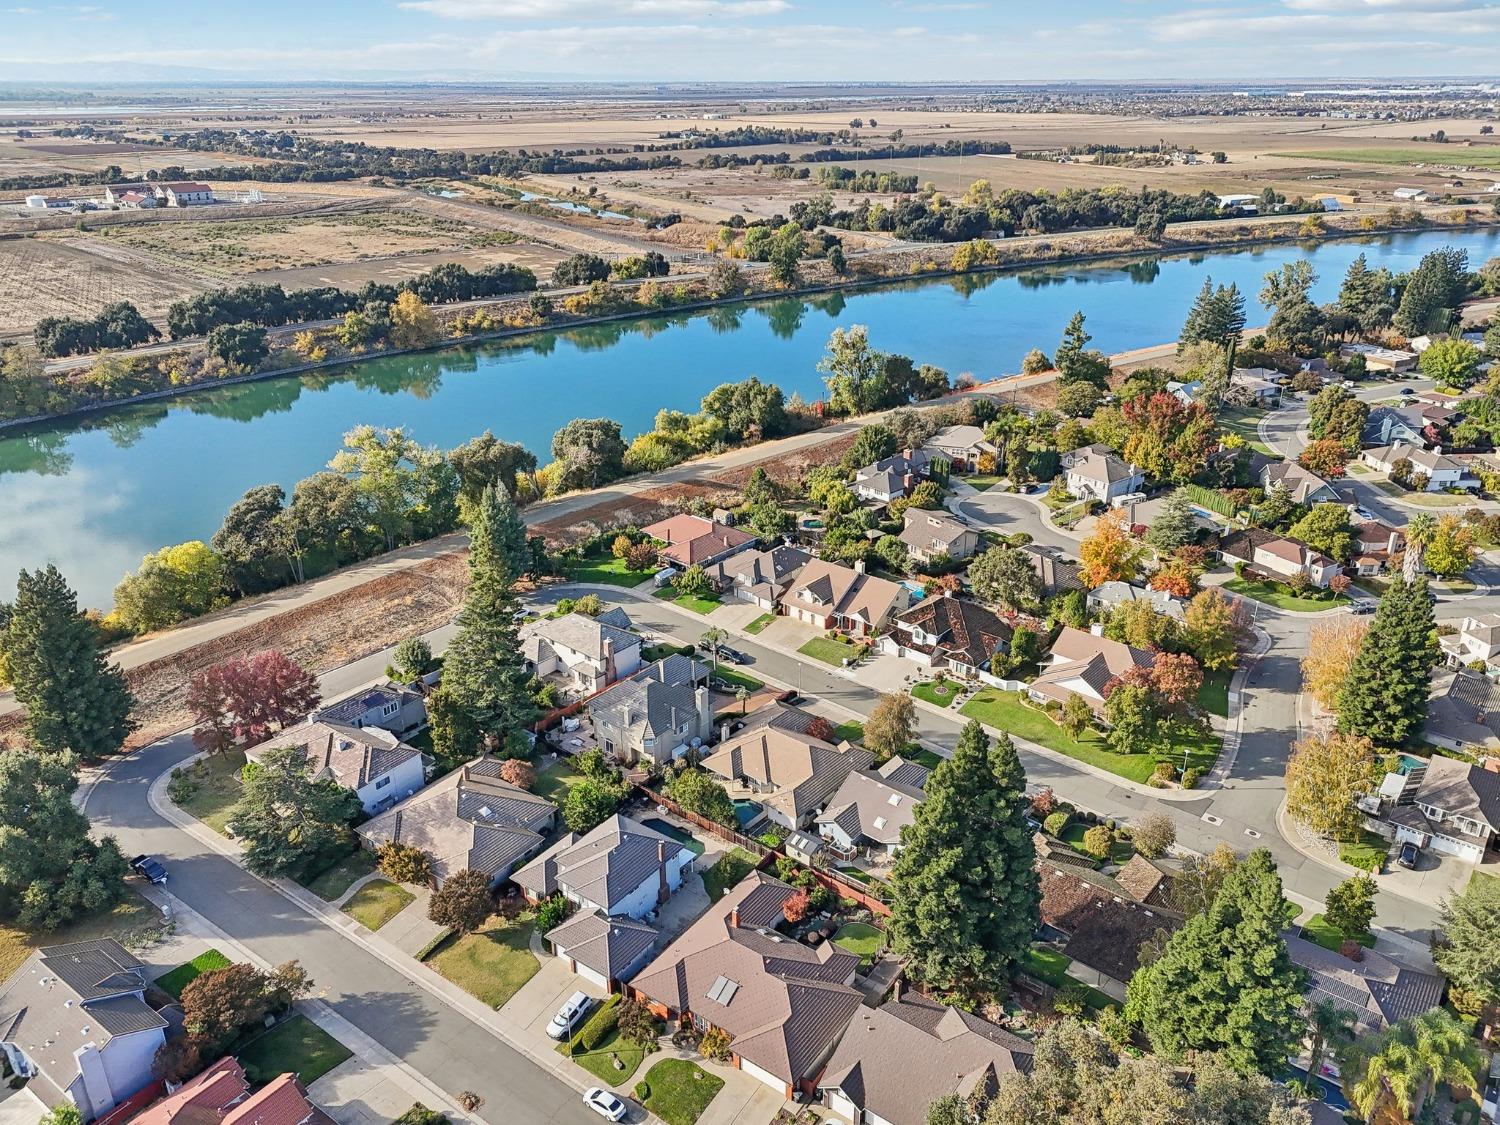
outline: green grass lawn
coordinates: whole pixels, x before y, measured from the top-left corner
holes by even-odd
[[[575,766],[571,758],[562,757],[556,763],[539,773],[532,791],[548,800],[560,805],[565,798],[569,790],[583,779],[583,775]]]
[[[717,671],[712,673],[713,677],[737,687],[742,686],[753,692],[758,691],[765,686],[764,682],[721,662]]]
[[[1343,932],[1328,923],[1322,913],[1314,915],[1301,925],[1301,933],[1302,937],[1332,952],[1338,952],[1345,937]],[[1372,934],[1367,933],[1353,936],[1360,945],[1369,948],[1374,947],[1375,939]]]
[[[1180,768],[1183,763],[1183,750],[1187,748],[1187,765],[1206,770],[1211,768],[1218,755],[1219,739],[1216,733],[1191,734],[1185,742],[1179,738],[1173,749],[1160,755],[1142,754],[1121,755],[1109,750],[1102,734],[1095,730],[1086,731],[1079,740],[1073,738],[1041,711],[1025,703],[1018,694],[985,687],[961,708],[961,713],[992,727],[1042,745],[1073,758],[1143,784],[1150,778],[1158,760],[1169,761]]]
[[[915,697],[937,706],[947,708],[955,700],[960,691],[960,686],[953,681],[949,680],[940,684],[930,681],[919,682],[911,688],[911,694]]]
[[[672,602],[681,607],[705,615],[712,612],[722,604],[717,595],[700,595],[688,593],[679,593],[673,586],[667,586],[654,592],[654,597]]]
[[[1373,487],[1390,496],[1418,506],[1437,508],[1464,507],[1472,506],[1475,500],[1470,496],[1438,492],[1434,493],[1410,491],[1386,479],[1377,479],[1369,482]]]
[[[499,1008],[539,970],[540,964],[529,948],[529,935],[534,923],[534,915],[526,913],[511,921],[495,917],[474,933],[459,936],[440,947],[426,963],[450,981],[493,1008]]]
[[[1003,478],[998,475],[983,475],[977,474],[971,476],[960,478],[966,483],[978,491],[986,491],[999,484]]]
[[[1483,880],[1493,880],[1500,883],[1500,877],[1483,872],[1475,871],[1471,876],[1468,887],[1472,888],[1478,884]]]
[[[930,771],[937,768],[945,759],[932,751],[923,747],[919,747],[914,750],[910,749],[901,755],[905,759],[917,763]]]
[[[751,635],[757,635],[760,633],[775,620],[776,614],[767,613],[761,615],[745,626],[745,632]]]
[[[1328,150],[1308,150],[1273,154],[1292,158],[1392,165],[1412,165],[1422,163],[1451,163],[1496,171],[1500,171],[1500,154],[1488,155],[1477,149],[1464,149],[1460,152],[1453,152],[1453,146],[1434,142],[1421,147],[1403,148],[1371,147],[1367,148]]]
[[[1067,845],[1085,855],[1090,855],[1083,847],[1084,835],[1092,826],[1079,821],[1070,821],[1058,838]],[[1117,839],[1112,843],[1108,859],[1113,862],[1126,863],[1134,852],[1134,847],[1129,841]]]
[[[586,558],[570,566],[568,572],[569,580],[573,582],[611,585],[625,587],[635,587],[651,577],[652,570],[632,571],[627,568],[624,561],[610,556]]]
[[[556,1045],[557,1052],[566,1056],[600,1080],[604,1086],[614,1086],[631,1078],[645,1057],[645,1049],[621,1039],[617,1028],[610,1030],[591,1051],[584,1048],[581,1042],[591,1034],[589,1029],[609,1013],[617,1011],[621,997],[614,995],[595,1011],[578,1031],[571,1044],[566,1040]],[[621,1066],[614,1065],[617,1059]]]
[[[759,862],[755,856],[741,848],[734,848],[720,856],[713,866],[703,872],[702,876],[705,889],[711,901],[716,901],[723,896],[726,891],[740,882]]]
[[[1048,947],[1033,945],[1020,969],[1029,975],[1055,988],[1061,988],[1080,983],[1066,974],[1072,960],[1064,954]],[[1117,1006],[1117,1001],[1097,989],[1085,986],[1087,994],[1086,1004],[1099,1012],[1108,1007]]]
[[[93,940],[106,937],[114,938],[132,948],[150,933],[160,931],[164,922],[160,911],[133,889],[127,889],[123,900],[112,908],[84,917],[61,929],[46,931],[29,931],[18,928],[11,921],[0,921],[0,980],[10,978],[32,952],[39,948]]]
[[[839,929],[832,940],[843,949],[860,957],[862,965],[869,966],[885,946],[885,934],[877,927],[864,923],[852,922],[846,924]]]
[[[848,721],[835,726],[835,734],[834,741],[846,741],[857,743],[862,741],[864,730],[863,724],[858,721]]]
[[[303,882],[303,886],[327,901],[335,901],[348,891],[353,883],[376,869],[376,860],[373,854],[363,849],[359,849],[316,876]]]
[[[650,1068],[643,1081],[649,1091],[640,1099],[647,1110],[659,1117],[669,1125],[693,1125],[723,1086],[723,1080],[710,1074],[692,1061],[684,1059],[663,1059]]]
[[[883,881],[863,870],[852,865],[839,865],[837,869],[839,873],[856,882],[871,887],[885,886]]]
[[[861,649],[843,640],[833,640],[823,635],[811,639],[798,649],[799,653],[834,666],[841,666],[846,658],[851,659],[858,655]]]
[[[415,896],[399,885],[383,879],[377,879],[363,885],[341,908],[368,930],[377,931],[414,900]]]
[[[1228,407],[1222,407],[1218,419],[1220,430],[1240,436],[1249,447],[1269,456],[1280,457],[1278,453],[1260,440],[1258,425],[1267,412],[1258,410],[1247,410]]]
[[[1229,684],[1234,673],[1232,669],[1215,671],[1205,671],[1202,684],[1197,697],[1198,706],[1211,714],[1224,718],[1228,717],[1228,700]]]
[[[1364,831],[1360,841],[1340,844],[1339,853],[1340,860],[1364,871],[1369,871],[1382,865],[1389,852],[1390,844],[1382,837],[1372,832]]]
[[[183,770],[193,783],[192,791],[177,803],[179,808],[203,822],[222,835],[228,835],[227,822],[243,791],[240,775],[246,761],[244,752],[234,751],[229,753],[209,755]]]
[[[287,1072],[295,1073],[305,1087],[353,1056],[352,1052],[326,1032],[302,1015],[294,1015],[240,1049],[236,1054],[251,1084],[258,1085]]]
[[[156,985],[175,999],[181,999],[183,989],[195,978],[205,972],[226,967],[232,962],[217,949],[209,949],[186,963],[178,966],[155,979]]]
[[[675,654],[689,656],[694,656],[696,651],[693,645],[656,644],[643,648],[641,660],[645,663],[652,663]]]
[[[1234,578],[1224,583],[1224,589],[1277,608],[1294,612],[1316,612],[1325,611],[1348,603],[1349,599],[1341,595],[1318,598],[1299,596],[1295,594],[1284,583],[1268,581],[1256,581]]]

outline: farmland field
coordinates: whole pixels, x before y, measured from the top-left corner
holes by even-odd
[[[1433,164],[1490,169],[1500,171],[1500,146],[1486,150],[1446,145],[1433,144],[1418,148],[1360,148],[1278,153],[1274,155],[1295,159],[1314,159],[1366,164],[1401,165]]]

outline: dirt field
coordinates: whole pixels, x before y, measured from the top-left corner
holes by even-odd
[[[94,172],[115,164],[129,175],[141,169],[176,165],[190,173],[205,168],[255,163],[247,159],[218,153],[189,151],[158,146],[58,138],[23,140],[15,138],[12,131],[0,130],[0,177],[38,175],[61,172]]]

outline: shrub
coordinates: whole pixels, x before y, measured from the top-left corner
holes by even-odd
[[[421,849],[389,840],[379,846],[376,853],[379,870],[388,878],[398,883],[426,884],[430,873],[430,859],[426,852]]]
[[[540,902],[537,912],[536,925],[539,932],[544,934],[558,925],[566,918],[569,908],[568,900],[562,894],[557,894]]]
[[[1083,850],[1098,859],[1106,858],[1114,841],[1114,834],[1107,826],[1098,825],[1085,832],[1083,839]]]
[[[1062,986],[1054,995],[1052,1002],[1053,1011],[1059,1015],[1075,1017],[1081,1015],[1085,1009],[1088,991],[1085,985],[1071,982]]]
[[[501,764],[499,774],[501,779],[524,790],[530,790],[536,782],[536,769],[531,763],[518,759],[510,759]]]
[[[1175,843],[1176,831],[1173,821],[1165,813],[1152,813],[1143,818],[1135,828],[1132,837],[1136,849],[1147,858],[1155,858],[1161,856]]]
[[[709,1028],[702,1037],[699,1044],[699,1051],[706,1058],[717,1061],[725,1061],[729,1058],[731,1039],[729,1035],[721,1029],[715,1026]]]
[[[428,643],[421,636],[413,636],[405,639],[398,643],[393,654],[393,664],[401,679],[409,682],[418,678],[426,672],[431,663],[433,654]]]
[[[1129,1022],[1117,1007],[1111,1005],[1099,1013],[1098,1028],[1102,1036],[1117,1048],[1125,1046],[1130,1041],[1131,1031]]]
[[[396,1119],[393,1125],[451,1125],[450,1119],[444,1114],[433,1110],[418,1102]]]
[[[1056,809],[1057,802],[1054,792],[1050,787],[1045,787],[1030,797],[1030,806],[1032,815],[1037,818],[1044,819]]]
[[[621,1037],[628,1042],[641,1047],[654,1048],[663,1030],[662,1022],[644,1005],[633,1000],[627,1000],[621,1005],[617,1021]]]
[[[1194,766],[1187,769],[1184,773],[1181,780],[1182,787],[1186,789],[1191,789],[1195,788],[1202,777],[1204,771],[1199,767]]]
[[[428,910],[430,920],[463,933],[467,933],[479,928],[490,915],[492,909],[489,875],[473,869],[465,869],[452,874],[431,897]]]
[[[1158,762],[1154,769],[1149,782],[1154,787],[1163,788],[1176,779],[1177,775],[1177,768],[1170,762]]]
[[[651,1089],[648,1082],[643,1079],[637,1083],[634,1089],[634,1093],[637,1100],[643,1103],[650,1099],[651,1093]]]
[[[1050,814],[1045,818],[1043,826],[1048,835],[1060,837],[1070,821],[1070,814],[1064,811],[1057,811]]]
[[[415,959],[420,962],[424,961],[453,936],[453,928],[445,926],[416,953]]]
[[[586,1050],[591,1051],[597,1049],[609,1035],[618,1027],[620,1016],[620,994],[613,994],[605,1003],[585,1024],[577,1038],[577,1042]]]

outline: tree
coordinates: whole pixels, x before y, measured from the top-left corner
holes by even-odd
[[[350,478],[390,551],[417,529],[419,522],[433,533],[449,529],[457,519],[458,478],[452,467],[436,449],[419,445],[402,427],[388,428],[360,425],[344,434],[343,447],[329,463],[329,469]]]
[[[1057,392],[1056,405],[1059,411],[1071,418],[1082,418],[1091,416],[1102,400],[1103,392],[1093,383],[1080,380],[1061,384]]]
[[[195,540],[162,549],[145,557],[138,571],[125,577],[114,589],[115,614],[121,623],[136,634],[167,627],[185,619],[202,615],[227,603],[223,562],[203,542]]]
[[[1143,650],[1162,649],[1176,646],[1179,642],[1180,627],[1174,619],[1157,611],[1149,601],[1141,599],[1121,603],[1111,610],[1104,624],[1104,635]]]
[[[1337,307],[1354,320],[1361,334],[1371,335],[1388,325],[1395,310],[1391,273],[1385,269],[1369,270],[1364,253],[1360,254],[1351,264],[1347,272],[1337,300]]]
[[[1105,701],[1105,714],[1110,724],[1107,739],[1110,750],[1120,754],[1143,754],[1155,752],[1164,745],[1160,710],[1155,695],[1149,685],[1129,682],[1120,682],[1110,691]]]
[[[386,841],[378,847],[376,852],[379,871],[394,882],[418,885],[425,885],[430,877],[430,856],[424,850],[395,841]]]
[[[191,675],[186,700],[197,725],[192,737],[195,746],[204,752],[222,752],[235,745],[254,745],[307,716],[320,702],[321,694],[316,677],[280,651],[271,650],[235,657]]]
[[[76,774],[77,759],[70,754],[16,748],[0,755],[0,889],[7,904],[7,913],[25,928],[49,931],[117,904],[125,894],[126,863],[113,837],[95,841],[89,834],[89,821],[70,799],[78,784]]]
[[[1175,824],[1166,813],[1157,812],[1148,814],[1137,824],[1133,827],[1132,838],[1136,851],[1148,858],[1156,858],[1165,854],[1175,844],[1176,838]]]
[[[1071,737],[1077,739],[1094,724],[1095,717],[1093,710],[1082,696],[1071,693],[1062,708],[1059,724]]]
[[[391,341],[398,348],[418,348],[431,344],[441,336],[441,328],[431,310],[415,293],[408,291],[399,294],[390,308]]]
[[[654,1048],[661,1033],[661,1023],[645,1004],[628,998],[620,1002],[618,1025],[620,1037],[633,1045]]]
[[[1337,618],[1315,624],[1310,633],[1307,656],[1301,662],[1303,686],[1326,711],[1334,711],[1348,678],[1350,670],[1368,627],[1368,622],[1358,618]]]
[[[82,758],[93,759],[117,752],[133,727],[130,715],[133,700],[122,671],[105,658],[96,626],[79,612],[76,595],[53,565],[19,573],[15,601],[7,607],[0,602],[0,658],[7,669],[17,702],[25,708],[23,733],[31,748],[52,753],[71,752]]]
[[[1184,483],[1198,475],[1220,443],[1219,430],[1215,417],[1202,402],[1183,403],[1171,393],[1160,392],[1124,402],[1121,411],[1128,433],[1123,448],[1124,457],[1156,479]]]
[[[561,492],[584,488],[596,488],[617,478],[624,474],[625,447],[619,423],[606,418],[584,418],[573,420],[557,431],[552,440],[551,451],[555,461],[555,490]]]
[[[721,824],[732,827],[736,824],[734,805],[724,788],[702,769],[691,768],[680,771],[667,785],[667,794],[683,808]]]
[[[1336,929],[1347,938],[1356,940],[1369,933],[1376,911],[1375,903],[1376,885],[1374,880],[1368,873],[1361,873],[1341,882],[1330,891],[1325,900],[1324,918],[1327,923]]]
[[[552,276],[552,286],[557,287],[569,287],[585,285],[591,282],[607,280],[610,275],[610,265],[606,260],[598,255],[586,253],[577,253],[564,259],[555,266]]]
[[[1110,828],[1104,825],[1095,825],[1085,831],[1082,843],[1082,848],[1084,852],[1098,859],[1104,859],[1108,857],[1114,842],[1114,833]]]
[[[827,389],[830,409],[837,414],[857,414],[875,408],[883,397],[884,390],[881,378],[885,355],[869,345],[868,329],[862,325],[854,325],[847,329],[835,328],[829,339],[824,356],[819,362],[818,370],[824,373],[824,382]]]
[[[1352,1040],[1356,1019],[1355,1013],[1348,1008],[1331,1000],[1323,999],[1310,1004],[1306,1011],[1309,1029],[1309,1060],[1306,1073],[1310,1082],[1320,1082],[1323,1055],[1331,1047],[1337,1055]]]
[[[1189,603],[1184,613],[1182,634],[1185,645],[1204,669],[1218,671],[1234,667],[1239,653],[1251,640],[1253,627],[1250,612],[1242,600],[1226,594],[1219,587],[1209,587],[1197,594]]]
[[[426,673],[432,664],[433,658],[431,647],[423,636],[410,636],[399,642],[393,651],[392,666],[397,678],[406,683],[412,683]]]
[[[470,509],[477,504],[486,488],[498,484],[514,497],[516,493],[517,479],[520,474],[535,472],[537,465],[536,457],[521,444],[497,439],[489,429],[448,452],[447,459],[458,477],[460,508],[467,523]]]
[[[246,322],[216,326],[208,333],[204,348],[209,354],[222,360],[231,370],[241,372],[253,370],[269,354],[265,328]]]
[[[1021,372],[1028,375],[1037,374],[1051,370],[1053,365],[1051,360],[1040,348],[1032,348],[1023,358],[1021,365]]]
[[[1177,490],[1169,495],[1147,532],[1146,541],[1161,554],[1168,554],[1197,540],[1198,524],[1189,498],[1183,490]]]
[[[628,794],[627,789],[617,781],[592,778],[585,778],[569,790],[562,806],[562,818],[569,831],[582,835],[588,832],[618,811]]]
[[[1425,579],[1410,582],[1398,575],[1387,589],[1351,668],[1349,679],[1340,697],[1338,709],[1339,730],[1364,735],[1380,747],[1399,748],[1415,738],[1425,724],[1431,671],[1440,658],[1433,611]]]
[[[771,277],[779,285],[790,287],[795,285],[799,280],[798,264],[804,252],[804,235],[802,229],[795,223],[790,222],[783,225],[771,239],[768,258]]]
[[[1055,366],[1059,374],[1059,382],[1063,384],[1081,381],[1094,384],[1102,391],[1106,390],[1110,367],[1107,357],[1096,350],[1085,350],[1092,338],[1084,328],[1085,322],[1084,314],[1079,310],[1071,319],[1055,352]]]
[[[348,850],[353,840],[349,826],[362,810],[358,795],[331,779],[314,780],[308,771],[306,747],[290,746],[268,750],[257,764],[245,767],[241,799],[233,808],[227,826],[245,846],[246,867],[262,877],[302,877],[319,872]]]
[[[1364,817],[1353,804],[1355,799],[1370,792],[1375,781],[1376,767],[1374,747],[1368,738],[1337,732],[1325,735],[1313,734],[1295,744],[1285,772],[1287,811],[1311,831],[1340,840],[1357,839]]]
[[[181,995],[184,1025],[191,1034],[203,1037],[221,1048],[241,1030],[261,1021],[272,1011],[266,976],[252,965],[238,963],[202,972],[184,985]]]
[[[1485,1056],[1465,1023],[1439,1007],[1416,1016],[1408,1017],[1378,1033],[1356,1042],[1340,1062],[1346,1096],[1367,1120],[1374,1120],[1381,1108],[1394,1109],[1403,1121],[1417,1118],[1429,1094],[1442,1082],[1467,1091],[1479,1089]]]
[[[882,695],[864,725],[863,744],[881,761],[905,752],[916,736],[916,714],[912,698],[904,692],[892,692]]]
[[[854,470],[892,456],[898,451],[899,447],[896,435],[886,426],[876,422],[860,429],[843,460],[843,464]]]
[[[707,394],[701,401],[701,411],[721,420],[729,432],[745,440],[756,440],[779,436],[788,430],[788,419],[782,390],[774,384],[764,383],[753,376],[739,382],[722,384]]]
[[[1404,336],[1411,337],[1445,331],[1451,322],[1453,310],[1468,292],[1467,252],[1446,246],[1426,254],[1408,279],[1393,320],[1393,326]]]
[[[1206,912],[1231,872],[1239,866],[1239,858],[1227,843],[1221,843],[1207,856],[1190,855],[1181,862],[1179,876],[1173,881],[1168,893],[1170,907],[1187,917]]]
[[[1477,549],[1473,530],[1456,515],[1446,515],[1437,519],[1436,523],[1421,552],[1422,562],[1429,571],[1442,578],[1456,578],[1468,571],[1476,559]]]
[[[1003,992],[1015,966],[1026,956],[1037,923],[1040,894],[1031,829],[1026,820],[1025,776],[1009,736],[1001,733],[993,743],[976,720],[963,729],[951,758],[939,764],[927,782],[927,799],[917,807],[913,824],[903,832],[903,848],[892,871],[890,933],[893,950],[908,960],[908,972],[940,992],[977,997]]]
[[[809,911],[810,901],[810,896],[805,889],[800,889],[792,893],[783,903],[782,913],[787,922],[795,925],[806,917]]]
[[[450,875],[431,896],[428,911],[430,920],[442,926],[447,926],[460,933],[471,933],[483,925],[493,911],[493,904],[490,894],[490,877],[482,871],[466,868]]]
[[[364,501],[352,481],[328,470],[302,479],[294,488],[292,500],[277,522],[280,543],[295,582],[305,581],[308,554],[315,549],[332,549],[340,561],[356,557],[358,539],[368,520]]]
[[[210,544],[212,550],[222,560],[228,580],[241,595],[260,593],[281,586],[286,580],[286,561],[278,525],[284,511],[285,493],[279,485],[271,484],[250,488],[230,509]]]
[[[1485,356],[1478,347],[1460,338],[1446,337],[1432,341],[1419,357],[1418,368],[1422,374],[1432,379],[1441,387],[1459,390],[1465,389],[1480,379],[1479,366]]]
[[[1018,548],[1007,545],[998,545],[990,548],[969,564],[968,575],[970,583],[976,596],[984,600],[996,602],[1007,608],[1022,612],[1034,612],[1040,607],[1043,594],[1042,583],[1027,554]]]
[[[531,790],[535,784],[537,775],[536,767],[523,759],[508,759],[500,764],[499,773],[501,779],[522,789]]]
[[[1454,986],[1489,1003],[1500,1002],[1500,943],[1494,939],[1500,931],[1500,879],[1471,879],[1465,890],[1442,904],[1441,929],[1447,939],[1434,947],[1434,958],[1438,967]]]
[[[1282,936],[1288,906],[1269,850],[1257,849],[1229,873],[1206,911],[1191,917],[1170,937],[1160,958],[1139,968],[1128,984],[1126,1015],[1142,1027],[1156,1050],[1174,1060],[1189,1051],[1218,1051],[1227,1065],[1239,1073],[1280,1074],[1290,1050],[1305,1030],[1301,1015],[1304,973],[1291,959]]]
[[[1324,438],[1309,443],[1298,456],[1298,462],[1302,467],[1319,476],[1326,478],[1337,478],[1344,475],[1351,454],[1349,449],[1340,442],[1331,438]]]
[[[1352,557],[1354,541],[1347,508],[1340,503],[1321,503],[1313,506],[1302,518],[1292,525],[1288,533],[1290,537],[1299,540],[1339,561],[1346,562]]]
[[[1112,581],[1130,582],[1139,572],[1143,555],[1141,547],[1125,526],[1123,513],[1113,509],[1099,518],[1093,532],[1080,545],[1080,559],[1082,563],[1080,578],[1087,588],[1093,589]]]
[[[726,258],[717,258],[710,268],[707,280],[708,293],[712,298],[721,299],[736,295],[744,289],[743,272],[733,260]]]

